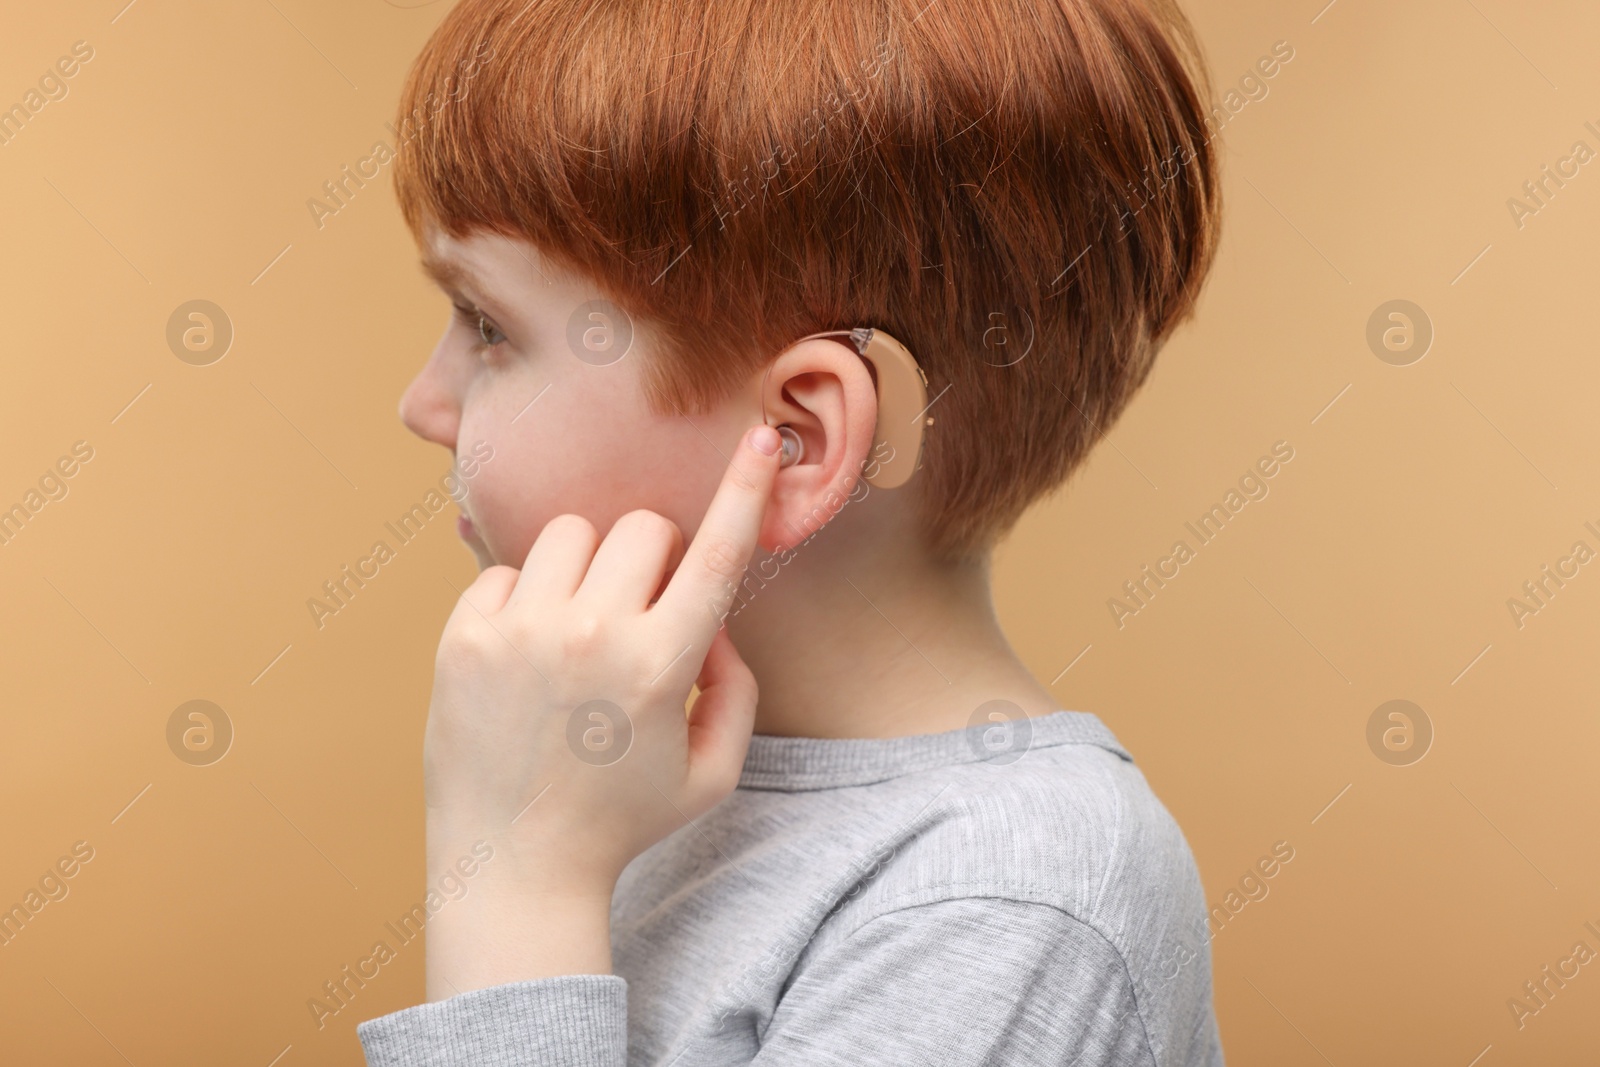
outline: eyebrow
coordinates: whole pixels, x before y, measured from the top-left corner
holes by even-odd
[[[426,276],[442,288],[459,288],[462,283],[479,292],[483,292],[486,288],[482,283],[480,277],[468,268],[451,260],[435,258],[424,253],[420,261],[421,267]]]

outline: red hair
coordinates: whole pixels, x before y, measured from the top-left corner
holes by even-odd
[[[1170,0],[634,0],[460,0],[428,41],[405,82],[399,115],[420,125],[394,164],[398,200],[414,235],[433,225],[459,238],[481,229],[526,239],[559,264],[586,274],[657,338],[645,379],[656,411],[703,414],[797,338],[820,330],[878,326],[905,343],[927,374],[936,424],[926,429],[923,466],[911,482],[929,551],[950,561],[988,550],[1033,501],[1062,484],[1128,403],[1173,327],[1189,315],[1214,253],[1220,221],[1219,165],[1206,133],[1208,82],[1191,27]]]

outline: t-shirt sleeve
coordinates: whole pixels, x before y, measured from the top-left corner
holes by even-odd
[[[1055,907],[1011,900],[963,898],[913,906],[880,915],[805,962],[778,1004],[753,1062],[758,1067],[848,1067],[882,1063],[1049,1067],[1151,1067],[1156,1063],[1124,961],[1116,949],[1092,928]]]
[[[626,980],[614,975],[572,975],[509,983],[470,991],[439,1001],[424,1003],[359,1023],[356,1028],[368,1067],[611,1067],[626,1067]]]

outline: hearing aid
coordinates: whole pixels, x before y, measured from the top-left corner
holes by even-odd
[[[780,468],[791,466],[803,458],[804,450],[803,441],[795,430],[787,424],[783,424],[777,427],[781,442]]]
[[[870,463],[873,473],[862,475],[874,488],[894,488],[904,484],[921,465],[924,427],[934,425],[934,418],[926,414],[927,377],[907,348],[894,337],[877,328],[861,327],[849,330],[823,331],[800,338],[794,344],[819,337],[846,338],[871,369],[879,406]],[[776,427],[782,439],[781,467],[791,466],[803,459],[804,445],[798,433],[785,423]]]

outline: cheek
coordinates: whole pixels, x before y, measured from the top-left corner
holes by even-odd
[[[640,457],[685,447],[682,442],[661,440],[662,434],[679,434],[672,424],[683,420],[662,420],[646,410],[630,376],[619,373],[598,374],[586,366],[582,373],[539,382],[506,380],[463,412],[459,438],[461,448],[481,439],[492,444],[496,453],[471,482],[466,509],[495,562],[520,566],[544,525],[559,514],[574,513],[589,519],[603,537],[619,515],[638,507],[656,507],[667,487],[652,478],[653,464],[640,462]],[[548,383],[549,387],[531,407],[525,407]]]

